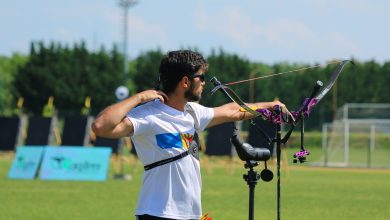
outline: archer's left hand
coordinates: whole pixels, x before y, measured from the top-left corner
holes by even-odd
[[[275,106],[279,106],[281,110],[284,115],[287,115],[287,117],[293,119],[291,120],[295,121],[295,118],[287,108],[286,105],[278,100],[274,100],[276,101],[271,102],[272,107],[270,107],[270,110],[273,110]]]

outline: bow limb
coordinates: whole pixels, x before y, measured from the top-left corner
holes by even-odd
[[[301,116],[307,117],[305,118],[309,117],[310,112],[312,108],[313,107],[317,104],[318,104],[320,100],[322,100],[325,95],[329,92],[337,80],[343,69],[345,65],[349,62],[353,64],[353,62],[349,60],[345,60],[341,61],[337,68],[333,71],[332,75],[327,84],[322,90],[318,92],[318,88],[316,92],[313,91],[312,95],[310,98],[306,98],[301,106],[298,111],[294,111],[290,113],[292,113],[294,117],[300,117],[298,116],[302,114],[300,113],[305,113]],[[318,82],[321,82],[319,80],[317,83],[318,86]]]
[[[272,122],[276,124],[280,124],[282,123],[282,119],[281,114],[277,114],[273,111],[266,109],[255,109],[250,107],[240,99],[238,95],[230,88],[226,86],[221,84],[216,78],[217,77],[212,77],[211,81],[215,86],[213,90],[211,92],[212,94],[219,90],[229,99],[237,104],[244,110],[247,112],[251,113],[254,117],[260,117],[264,120]],[[275,105],[274,110],[276,110],[276,106]]]
[[[234,91],[228,87],[223,85],[218,81],[216,77],[213,77],[211,80],[215,87],[211,92],[213,94],[215,91],[220,90],[223,92],[226,97],[237,104],[242,108],[248,112],[252,114],[256,117],[263,117],[263,115],[249,107],[248,105],[244,103]]]
[[[223,85],[218,81],[216,77],[213,77],[211,80],[215,87],[211,92],[212,94],[219,90],[229,99],[237,104],[242,108],[256,117],[260,117],[264,120],[270,120],[268,116],[263,113],[265,112],[257,112],[259,111],[253,109],[244,103],[234,91],[228,87]],[[269,146],[272,143],[272,139],[258,126],[256,124],[252,119],[251,122],[256,128],[267,142]]]
[[[354,63],[350,60],[343,60],[334,71],[332,74],[331,78],[328,82],[326,86],[319,92],[318,91],[320,86],[321,88],[322,84],[319,80],[317,82],[310,97],[305,100],[302,106],[297,113],[293,113],[298,116],[297,120],[293,123],[290,129],[285,135],[282,139],[281,142],[285,144],[288,140],[298,121],[304,120],[305,117],[308,117],[310,112],[311,108],[318,104],[322,99],[330,90],[335,83],[342,71],[344,67],[347,63]],[[318,93],[317,97],[314,95]]]
[[[317,100],[316,103],[316,104],[328,93],[335,83],[342,71],[344,67],[347,63],[354,63],[350,60],[343,60],[338,66],[334,72],[332,74],[331,78],[328,82],[327,84],[319,93],[315,98]]]

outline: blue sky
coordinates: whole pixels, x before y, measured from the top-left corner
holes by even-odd
[[[347,59],[353,57],[362,61],[374,59],[379,62],[390,61],[390,31],[388,22],[390,21],[390,0],[277,0],[273,1],[253,0],[139,0],[138,4],[129,9],[129,22],[128,53],[131,59],[147,50],[161,48],[164,52],[185,47],[197,47],[204,55],[208,55],[212,49],[222,48],[229,53],[234,53],[253,61],[272,63],[281,61],[310,63],[327,61],[333,59]],[[9,1],[1,0],[0,5],[0,55],[10,56],[14,52],[28,54],[30,42],[42,40],[47,43],[52,41],[70,44],[84,40],[90,50],[94,50],[103,45],[107,48],[111,48],[113,44],[122,45],[123,21],[123,11],[118,5],[119,0],[39,0],[29,1],[15,0]]]

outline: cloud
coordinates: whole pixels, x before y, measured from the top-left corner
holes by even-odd
[[[323,55],[321,56],[326,56],[328,58],[333,58],[348,59],[352,57],[352,56],[356,56],[364,53],[362,49],[357,44],[341,32],[330,32],[323,36],[324,37],[319,38],[318,47],[318,51]]]
[[[337,14],[338,13],[342,13],[348,16],[355,15],[353,16],[368,17],[372,16],[377,18],[378,16],[386,18],[388,17],[388,10],[390,6],[390,2],[386,0],[377,0],[373,1],[367,0],[311,0],[301,0],[300,3],[301,5],[305,5],[311,10],[321,12],[325,11],[329,14],[330,13]]]
[[[273,53],[278,53],[281,58],[284,58],[296,60],[293,54],[299,53],[304,54],[301,58],[307,59],[311,55],[316,55],[313,57],[324,56],[331,56],[327,58],[333,58],[334,54],[340,54],[348,56],[352,54],[361,53],[359,47],[346,34],[339,32],[329,32],[317,27],[312,27],[300,20],[281,17],[275,19],[263,20],[259,21],[247,15],[238,8],[227,7],[212,13],[203,8],[199,8],[194,12],[197,19],[195,24],[197,29],[205,34],[219,35],[220,37],[225,38],[238,48],[245,49],[252,48],[250,49],[262,50],[272,48]]]
[[[158,41],[163,44],[164,44],[168,37],[167,38],[168,35],[166,31],[161,25],[145,21],[143,18],[133,15],[135,16],[130,16],[129,29],[134,40],[137,41],[143,42],[152,40],[154,41]]]
[[[234,43],[242,47],[246,47],[246,48],[264,44],[270,44],[276,46],[288,47],[293,45],[290,43],[299,41],[303,42],[311,39],[315,37],[315,34],[302,22],[282,18],[261,23],[256,22],[237,8],[226,8],[216,13],[210,14],[207,14],[205,9],[197,10],[195,13],[197,18],[196,27],[201,31],[214,33],[229,38]]]
[[[243,47],[249,47],[257,31],[257,25],[253,24],[249,16],[242,13],[236,9],[225,9],[216,13],[212,13],[208,14],[206,8],[200,8],[195,11],[195,16],[197,19],[195,23],[196,28],[203,32],[213,33],[228,37],[235,43]]]
[[[158,41],[162,44],[166,43],[168,36],[167,31],[159,24],[147,21],[143,18],[134,14],[129,13],[128,18],[128,35],[131,42],[129,43],[143,43],[154,42]],[[116,37],[115,37],[117,41],[122,41],[123,27],[123,13],[108,13],[104,12],[101,16],[110,24],[115,27]]]
[[[57,29],[56,34],[62,40],[69,41],[67,42],[71,41],[80,40],[77,38],[80,38],[80,34],[73,30],[61,27]]]
[[[315,33],[308,27],[304,23],[297,21],[285,19],[278,19],[273,21],[259,25],[259,27],[264,26],[261,30],[260,34],[266,41],[271,43],[276,46],[287,47],[293,48],[293,45],[299,42],[301,43],[311,41],[315,38]]]
[[[82,33],[86,34],[85,29],[89,28],[90,35],[83,37],[90,39],[93,35],[94,40],[99,40],[98,44],[103,44],[109,47],[114,43],[116,43],[120,46],[123,41],[123,10],[118,6],[114,7],[111,3],[109,5],[105,2],[97,2],[92,6],[80,3],[76,10],[69,9],[67,17],[71,17],[73,23],[77,22],[79,25],[74,27],[65,25],[57,28],[58,35],[68,39],[74,39],[78,40],[78,36]],[[168,39],[167,31],[163,27],[163,26],[157,23],[159,21],[149,21],[133,12],[131,7],[128,12],[128,24],[127,28],[128,34],[128,46],[133,49],[142,45],[146,47],[156,47],[156,45],[167,45]],[[79,29],[80,25],[83,29]]]

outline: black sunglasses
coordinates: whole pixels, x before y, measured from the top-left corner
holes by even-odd
[[[205,74],[195,74],[189,77],[193,79],[195,78],[199,78],[201,82],[204,82],[205,80]]]

